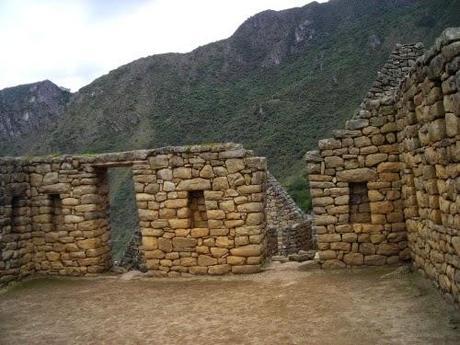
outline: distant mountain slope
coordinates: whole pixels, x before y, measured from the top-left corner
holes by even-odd
[[[446,26],[460,26],[460,0],[332,0],[324,4],[312,3],[303,7],[280,11],[265,11],[250,18],[240,26],[230,38],[201,47],[187,54],[165,54],[146,57],[123,66],[96,80],[73,95],[62,117],[42,142],[31,141],[19,150],[29,153],[70,152],[94,152],[197,143],[228,141],[240,142],[262,155],[268,156],[271,172],[294,189],[304,189],[300,177],[303,172],[302,154],[316,145],[317,140],[336,128],[354,112],[395,44],[420,41],[429,46]],[[2,147],[3,153],[16,152],[18,148],[14,144]]]
[[[65,106],[70,97],[70,92],[64,90],[47,80],[39,82],[0,90],[0,153],[4,147],[8,147],[7,153],[21,153],[34,145],[37,138],[47,134],[51,125],[63,115]]]

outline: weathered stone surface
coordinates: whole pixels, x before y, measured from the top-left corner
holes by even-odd
[[[361,129],[369,125],[369,120],[365,119],[351,119],[353,120],[348,120],[346,123],[346,128],[350,130],[354,130]]]
[[[260,245],[245,245],[247,246],[243,246],[231,249],[230,251],[233,256],[249,257],[254,256],[258,256],[262,254],[262,246]]]
[[[321,216],[316,216],[314,219],[315,225],[324,225],[333,224],[337,223],[337,217],[329,215],[319,215]]]
[[[227,273],[231,271],[233,267],[227,264],[222,264],[220,265],[216,265],[209,267],[208,272],[211,275],[222,275]],[[244,265],[243,267],[245,267]]]
[[[327,168],[331,168],[342,167],[344,164],[344,160],[340,157],[336,156],[333,156],[329,157],[325,157],[324,162],[325,160],[325,165]]]
[[[194,250],[194,248],[197,244],[197,240],[193,238],[174,237],[172,240],[173,249],[177,251],[187,251]]]
[[[358,182],[375,181],[377,177],[375,170],[367,168],[360,168],[356,169],[353,169],[341,171],[337,172],[337,178],[339,181],[354,182]]]
[[[350,253],[344,255],[343,260],[347,265],[353,266],[362,265],[364,261],[364,257],[363,254],[359,253]]]
[[[219,261],[215,258],[210,256],[204,255],[199,255],[198,258],[198,265],[201,266],[207,266],[216,265],[218,262]]]
[[[388,154],[382,153],[374,153],[376,154],[371,154],[366,156],[366,166],[371,167],[376,165],[387,160],[388,156]]]
[[[364,257],[364,261],[365,265],[374,266],[379,266],[384,265],[386,261],[386,257],[385,256],[377,255],[368,255]]]
[[[211,189],[211,184],[210,180],[201,178],[196,178],[194,179],[184,180],[180,182],[177,188],[177,190],[183,190],[187,191],[196,190],[206,190]]]
[[[55,194],[59,194],[68,193],[70,190],[70,185],[66,183],[56,183],[56,184],[44,186],[41,187],[40,190],[42,193]]]
[[[377,254],[386,256],[395,255],[399,254],[400,249],[398,245],[394,243],[383,243],[379,245],[377,249]]]
[[[149,157],[149,159],[148,159],[151,169],[156,169],[165,168],[169,166],[168,156],[166,155],[157,155],[159,156]]]
[[[458,237],[453,237],[452,240],[452,246],[453,246],[456,253],[460,256],[460,236],[456,236]]]
[[[230,174],[235,173],[244,169],[245,165],[243,160],[241,159],[227,159],[225,163],[228,171]]]

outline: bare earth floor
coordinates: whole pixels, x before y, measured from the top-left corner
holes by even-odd
[[[111,344],[261,344],[265,345],[316,344],[460,344],[460,314],[446,303],[429,283],[417,273],[399,274],[395,268],[365,269],[350,271],[303,271],[297,263],[272,264],[265,273],[247,276],[211,277],[172,279],[147,278],[124,280],[117,276],[71,279],[37,279],[20,284],[0,294],[0,344]]]

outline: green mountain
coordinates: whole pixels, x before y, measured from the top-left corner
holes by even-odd
[[[352,115],[396,43],[422,42],[428,47],[446,26],[460,26],[460,0],[331,0],[327,3],[311,3],[303,7],[280,11],[265,11],[250,18],[242,24],[230,38],[203,46],[187,54],[165,54],[146,57],[120,67],[101,77],[71,96],[64,110],[42,134],[43,140],[33,140],[18,147],[15,141],[4,141],[0,148],[2,154],[41,153],[100,152],[197,143],[232,141],[240,142],[257,153],[268,157],[270,169],[305,207],[306,190],[302,177],[304,169],[302,157],[306,151],[315,147],[318,139],[326,136]]]
[[[54,122],[59,120],[65,110],[65,107],[71,96],[70,92],[57,86],[48,80],[39,82],[7,88],[0,90],[0,154],[24,153],[29,151],[37,141],[46,140],[50,131],[53,127]]]

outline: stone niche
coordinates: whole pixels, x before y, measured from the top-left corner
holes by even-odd
[[[349,209],[350,223],[370,223],[371,221],[370,205],[369,200],[367,182],[362,182],[360,183],[349,183],[349,195],[350,193],[349,202],[350,206]]]
[[[138,250],[142,266],[156,276],[175,276],[195,274],[253,273],[259,271],[266,255],[265,214],[266,174],[266,160],[236,144],[217,144],[211,145],[166,148],[85,156],[69,155],[59,157],[15,158],[1,157],[0,174],[0,284],[35,273],[62,275],[83,275],[108,271],[112,267],[109,215],[107,168],[125,166],[132,168],[138,212],[140,235]]]
[[[319,149],[306,154],[314,214],[314,231],[317,238],[320,261],[323,267],[338,267],[393,264],[411,260],[414,266],[436,282],[450,300],[460,302],[460,63],[460,28],[449,28],[444,31],[432,48],[422,55],[422,44],[398,45],[354,117],[346,123],[346,128],[334,131],[334,137],[319,141]]]

